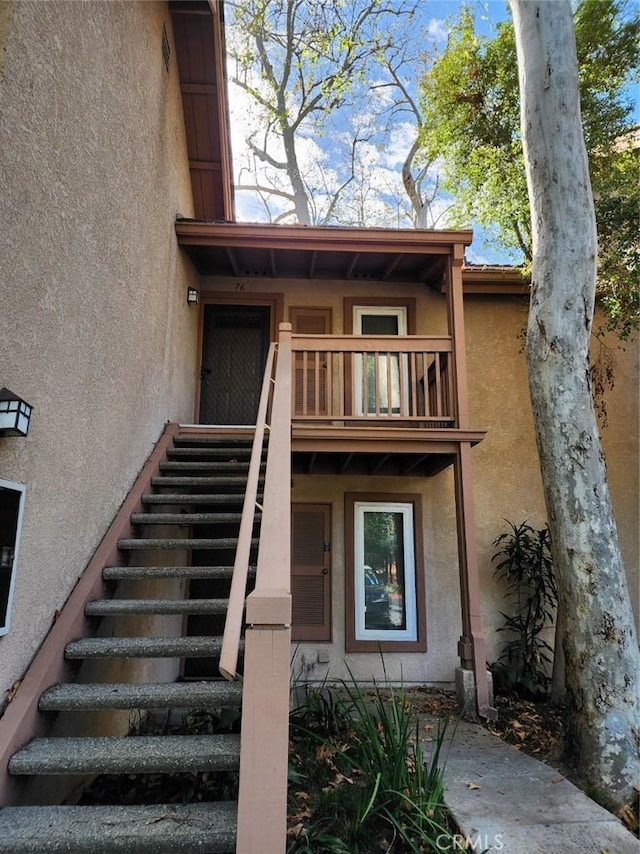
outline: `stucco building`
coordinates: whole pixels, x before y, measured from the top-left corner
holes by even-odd
[[[212,541],[237,536],[232,519],[194,518],[201,503],[146,499],[152,478],[212,476],[209,484],[156,482],[156,495],[225,493],[215,478],[247,477],[251,442],[272,343],[280,341],[278,366],[289,360],[286,466],[276,471],[277,500],[258,499],[265,523],[277,504],[285,542],[292,530],[291,586],[275,585],[283,602],[293,590],[294,676],[312,681],[352,675],[366,682],[379,675],[381,648],[389,679],[451,686],[457,667],[476,677],[480,710],[489,706],[484,665],[498,656],[501,591],[492,578],[492,543],[508,520],[543,526],[545,517],[521,342],[528,290],[514,271],[468,268],[462,261],[471,233],[284,227],[234,223],[219,5],[215,3],[0,3],[0,319],[0,382],[34,407],[27,437],[0,437],[0,488],[19,491],[23,517],[6,563],[0,654],[0,690],[4,699],[4,763],[35,732],[57,725],[36,710],[37,692],[74,676],[59,650],[60,665],[32,680],[27,671],[88,566],[179,566],[207,568],[235,560]],[[638,564],[638,346],[606,341],[615,353],[615,386],[606,392],[608,423],[602,435],[621,543],[637,614]],[[219,631],[207,615],[176,607],[172,612],[69,617],[67,642],[86,636],[207,636]],[[202,681],[217,675],[216,656],[115,654],[101,674],[86,660],[80,681],[91,683]],[[108,585],[100,597],[204,601],[217,598],[213,573],[175,572],[160,592],[157,577]],[[121,705],[119,718],[97,714],[87,731],[116,736],[129,720]],[[176,426],[160,449],[194,451],[165,460],[158,450],[153,472],[142,469],[168,423]],[[167,512],[144,550],[151,525],[121,520],[125,511]],[[7,778],[6,803],[37,798]],[[273,618],[253,625],[288,625],[276,606]],[[127,506],[140,472],[148,479]],[[201,530],[212,551],[192,542]]]

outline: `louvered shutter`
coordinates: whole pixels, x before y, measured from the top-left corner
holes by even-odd
[[[295,390],[294,411],[295,415],[327,415],[327,352],[321,352],[304,354],[297,352],[295,356]],[[293,333],[305,335],[329,334],[331,321],[331,309],[293,307],[290,311]]]
[[[292,598],[292,640],[299,641],[331,640],[331,626],[330,505],[293,504],[292,509],[292,576],[291,580]]]

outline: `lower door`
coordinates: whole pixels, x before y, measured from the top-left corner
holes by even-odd
[[[291,552],[292,574],[291,581],[292,603],[292,641],[314,641],[331,640],[331,554],[330,505],[318,504],[292,504],[291,524],[292,548]]]
[[[204,309],[200,405],[199,420],[200,424],[233,425],[255,425],[270,337],[270,308],[265,306],[227,305],[207,304]]]

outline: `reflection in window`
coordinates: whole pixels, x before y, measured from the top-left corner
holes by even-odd
[[[355,609],[356,639],[387,640],[417,640],[415,572],[412,505],[365,502],[357,502],[355,506]]]

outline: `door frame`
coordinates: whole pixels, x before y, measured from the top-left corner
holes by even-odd
[[[227,292],[217,291],[201,291],[201,295],[198,322],[193,419],[193,424],[199,424],[201,390],[200,373],[202,364],[204,329],[205,306],[210,305],[250,306],[265,307],[270,308],[270,319],[269,342],[276,341],[279,327],[284,315],[284,295],[280,293],[249,292],[242,289],[246,286],[238,281],[235,286],[236,290]]]
[[[381,295],[373,297],[368,296],[362,297],[354,297],[350,296],[344,298],[343,319],[344,333],[349,335],[354,334],[354,327],[353,323],[354,315],[354,307],[359,306],[368,307],[389,308],[391,309],[401,307],[406,308],[407,326],[407,335],[416,335],[416,297],[410,297],[400,298]]]
[[[363,335],[362,328],[362,321],[365,316],[381,316],[396,317],[398,330],[397,334],[399,338],[408,335],[408,309],[406,305],[391,306],[387,305],[370,305],[354,304],[353,309],[353,318],[354,334]],[[368,361],[367,355],[363,354],[359,357],[353,356],[353,402],[354,414],[361,415],[365,417],[375,415],[375,408],[372,414],[368,404],[366,412],[364,404],[363,381],[364,368]],[[408,372],[408,356],[404,354],[398,357],[397,362],[398,377],[402,371],[405,377],[404,392],[400,401],[401,394],[399,382],[397,389],[397,393],[399,401],[398,416],[401,412],[401,406],[408,412],[409,395]],[[394,385],[392,377],[387,370],[387,364],[379,357],[378,364],[384,371],[387,387]],[[385,414],[390,415],[397,414],[393,410]]]
[[[416,313],[417,301],[415,297],[387,297],[382,295],[358,297],[345,296],[343,300],[343,330],[346,335],[354,335],[354,310],[357,306],[395,309],[403,307],[406,311],[406,317],[407,335],[416,335]],[[351,359],[346,359],[345,364],[345,411],[353,415],[355,410],[354,379],[354,367]],[[367,416],[363,415],[364,420],[360,423],[365,426]],[[353,426],[361,422],[351,422]]]
[[[425,559],[423,532],[424,518],[422,508],[422,495],[418,493],[352,493],[346,492],[344,496],[345,550],[344,558],[345,574],[345,652],[427,652],[426,628]],[[417,637],[416,641],[402,640],[357,640],[355,628],[355,612],[356,526],[355,517],[356,503],[366,503],[413,504],[414,573]]]

